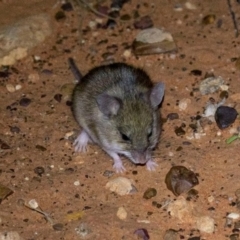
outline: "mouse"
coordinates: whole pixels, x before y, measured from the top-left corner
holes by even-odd
[[[70,57],[69,62],[70,68],[78,82],[73,90],[72,99],[72,108],[73,114],[77,122],[82,129],[80,134],[73,143],[76,152],[86,152],[88,143],[95,143],[113,159],[113,167],[118,174],[126,170],[122,163],[121,156],[125,156],[133,163],[137,165],[146,165],[147,169],[151,171],[156,169],[157,164],[152,157],[152,152],[158,143],[161,132],[161,125],[160,111],[159,107],[163,99],[164,95],[165,86],[163,82],[153,83],[148,75],[144,70],[125,63],[118,62],[95,67],[83,76],[78,69],[73,59]]]

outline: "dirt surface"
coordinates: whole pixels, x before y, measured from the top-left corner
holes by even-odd
[[[233,225],[225,228],[226,214],[230,212],[237,212],[235,191],[240,187],[239,140],[228,145],[225,140],[230,137],[234,129],[239,126],[239,118],[231,127],[220,131],[215,123],[204,125],[205,135],[198,139],[187,139],[193,131],[189,124],[196,124],[196,116],[201,115],[210,97],[220,102],[220,91],[204,96],[199,92],[199,85],[206,73],[212,73],[216,76],[222,76],[229,88],[229,97],[226,102],[239,111],[240,91],[239,71],[236,67],[234,60],[239,57],[239,38],[236,38],[232,19],[226,1],[191,1],[197,8],[192,11],[183,7],[183,11],[175,11],[174,6],[180,2],[184,7],[185,1],[132,1],[125,4],[120,14],[131,14],[138,4],[140,15],[148,14],[156,27],[164,28],[171,33],[178,47],[177,53],[135,57],[133,53],[127,57],[122,53],[130,47],[134,38],[140,30],[133,27],[133,21],[117,23],[115,29],[105,29],[101,27],[89,28],[89,22],[100,18],[81,5],[73,11],[65,12],[66,18],[57,22],[53,16],[61,9],[61,5],[57,0],[13,1],[0,1],[0,11],[5,13],[0,15],[0,24],[8,24],[31,14],[46,12],[51,15],[54,29],[52,36],[30,52],[28,56],[13,66],[8,77],[0,77],[0,108],[1,112],[0,127],[0,139],[8,145],[11,149],[0,149],[0,183],[12,189],[14,193],[2,201],[0,207],[1,231],[17,231],[25,239],[138,239],[134,232],[137,228],[146,228],[152,240],[162,239],[167,229],[178,230],[178,239],[187,239],[198,236],[202,239],[228,239],[233,232]],[[74,58],[83,74],[92,68],[108,61],[125,62],[145,69],[155,82],[162,81],[166,84],[165,98],[161,110],[163,121],[163,132],[158,146],[154,153],[155,160],[158,164],[156,171],[150,172],[143,166],[136,166],[123,157],[126,173],[106,176],[106,171],[112,171],[112,159],[96,145],[90,145],[87,153],[78,154],[74,152],[72,144],[80,129],[71,113],[69,93],[75,81],[67,62],[68,57]],[[169,215],[165,203],[177,199],[166,187],[165,176],[173,165],[182,165],[198,174],[199,184],[195,188],[198,192],[197,197],[190,200],[198,210],[199,214],[212,217],[215,221],[215,232],[210,234],[199,232],[191,222],[186,219],[180,220]],[[107,190],[105,186],[108,180],[121,176],[132,180],[138,191],[130,195],[120,196]],[[42,210],[50,215],[54,224],[62,223],[58,232],[42,215],[23,206],[20,199],[26,202],[34,198]],[[147,188],[156,188],[157,196],[147,200],[142,197]],[[202,25],[202,18],[212,13],[217,17],[212,24]],[[128,214],[125,220],[119,219],[116,214],[119,207],[124,207]],[[240,12],[240,5],[232,0],[232,10],[236,13],[237,23]],[[21,85],[21,89],[12,93],[7,90],[6,84]],[[183,99],[190,99],[186,110],[180,112],[179,103]],[[182,126],[186,133],[180,137],[176,135],[175,128]],[[180,119],[166,120],[169,113],[178,113]],[[30,105],[19,104],[23,97],[31,100]],[[190,72],[196,69],[203,71],[201,76],[195,76]],[[34,56],[40,56],[40,61],[34,61]],[[101,4],[110,6],[110,1]],[[154,3],[154,11],[150,6]],[[103,24],[107,20],[102,18]]]

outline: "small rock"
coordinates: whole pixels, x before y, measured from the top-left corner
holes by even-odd
[[[62,99],[62,94],[55,94],[54,97],[55,100],[60,103]]]
[[[75,230],[77,234],[78,235],[83,238],[87,237],[87,235],[88,235],[92,232],[91,230],[86,223],[81,223],[79,227],[75,228]]]
[[[211,24],[215,22],[216,16],[214,14],[210,14],[206,16],[202,19],[202,24],[205,25]]]
[[[32,83],[35,83],[39,81],[40,79],[40,77],[38,73],[32,73],[28,75],[28,81]]]
[[[143,240],[149,240],[150,238],[150,237],[147,230],[145,228],[141,228],[136,230],[135,229],[134,234],[135,234],[139,237],[137,238],[141,238]]]
[[[15,87],[11,84],[6,84],[6,88],[8,92],[12,93],[16,91]]]
[[[140,19],[134,22],[134,27],[137,29],[144,29],[148,28],[153,27],[153,22],[151,18],[149,17],[151,16],[145,16]]]
[[[0,232],[0,239],[3,240],[23,240],[23,238],[21,238],[18,232],[14,231],[3,231],[5,232]]]
[[[9,188],[1,184],[0,185],[0,204],[2,201],[3,200],[13,193],[13,191]]]
[[[136,188],[133,186],[132,181],[124,177],[118,177],[116,178],[111,180],[107,183],[105,187],[111,191],[117,193],[117,194],[122,196],[125,195],[132,193],[136,191]]]
[[[41,177],[45,172],[45,169],[42,167],[36,167],[34,170],[35,173]]]
[[[191,71],[190,74],[196,76],[201,76],[202,75],[202,71],[197,69],[195,69]]]
[[[57,223],[52,226],[55,231],[62,231],[64,227],[65,226],[61,223]]]
[[[149,199],[157,195],[157,190],[154,188],[148,188],[144,193],[143,198],[145,199]]]
[[[5,150],[11,149],[10,148],[10,146],[2,140],[0,138],[0,149]]]
[[[20,132],[20,128],[16,126],[8,126],[10,127],[10,131],[13,133],[19,133]]]
[[[20,106],[26,107],[31,103],[31,99],[25,97],[23,98],[19,101]]]
[[[132,45],[133,51],[135,55],[145,55],[163,53],[169,52],[178,50],[177,49],[177,47],[175,43],[171,34],[160,29],[156,28],[151,28],[140,31],[138,34]]]
[[[213,93],[217,91],[220,87],[220,86],[224,84],[224,82],[223,78],[219,76],[220,77],[210,77],[203,80],[200,84],[200,88],[199,88],[202,95],[205,95]]]
[[[190,2],[186,2],[185,5],[186,8],[190,10],[196,10],[197,8],[194,4]]]
[[[174,132],[176,132],[174,133],[178,136],[182,136],[186,134],[186,131],[181,127],[176,127]]]
[[[167,115],[167,119],[172,120],[179,119],[179,117],[178,113],[170,113]]]
[[[125,220],[127,217],[127,212],[124,207],[119,207],[119,208],[117,212],[117,217],[122,220]]]
[[[182,222],[192,223],[194,222],[193,209],[191,202],[187,201],[183,196],[179,196],[175,201],[169,203],[167,210],[170,214],[172,216],[177,218]]]
[[[164,235],[163,240],[178,240],[178,232],[176,230],[170,229],[169,230],[168,229]]]
[[[1,41],[0,46],[0,64],[5,66],[12,65],[18,60],[28,55],[28,50],[45,40],[45,38],[51,34],[52,30],[50,22],[50,17],[46,14],[40,14],[33,16],[23,19],[22,19],[12,25],[1,27],[0,30]]]
[[[63,4],[62,3],[61,9],[64,11],[68,11],[66,12],[70,11],[73,11],[73,8],[71,2],[67,2]]]
[[[232,220],[237,220],[240,216],[240,214],[238,213],[229,213],[227,216],[227,218],[234,219]]]
[[[197,229],[198,229],[202,232],[209,233],[213,233],[214,231],[214,219],[208,216],[203,216],[201,217],[197,217],[196,222]]]
[[[235,233],[236,234],[231,234],[229,237],[230,240],[239,240],[240,238],[239,239],[239,234]]]
[[[183,99],[181,99],[178,106],[180,111],[185,111],[191,103],[191,99],[185,98]]]
[[[173,192],[173,194],[177,196],[183,193],[187,192],[192,188],[198,184],[199,184],[198,179],[195,173],[187,169],[186,167],[182,166],[173,166],[167,174],[165,179],[165,183],[166,183],[168,189]]]
[[[238,113],[234,108],[226,106],[221,106],[217,108],[215,115],[215,120],[217,124],[220,129],[224,129],[228,127],[233,123],[234,123],[237,117]]]
[[[112,176],[112,174],[113,176],[115,172],[113,172],[115,171],[105,170],[103,174],[103,176],[108,177],[108,178]]]
[[[55,15],[55,20],[60,21],[65,19],[66,17],[65,13],[62,11],[58,11]]]
[[[131,55],[131,50],[126,50],[123,52],[123,56],[126,58],[129,58]]]
[[[15,88],[17,91],[21,89],[22,89],[22,85],[18,84],[15,86]]]

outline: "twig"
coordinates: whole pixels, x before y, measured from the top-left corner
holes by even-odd
[[[237,38],[239,36],[239,32],[236,19],[235,14],[232,9],[232,8],[230,0],[227,0],[228,6],[231,16],[234,26],[235,32],[235,37]]]

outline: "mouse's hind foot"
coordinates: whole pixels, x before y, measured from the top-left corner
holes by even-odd
[[[89,136],[85,130],[82,130],[82,131],[75,140],[73,144],[75,148],[75,152],[86,152],[87,150],[87,146],[88,142],[92,142]]]

